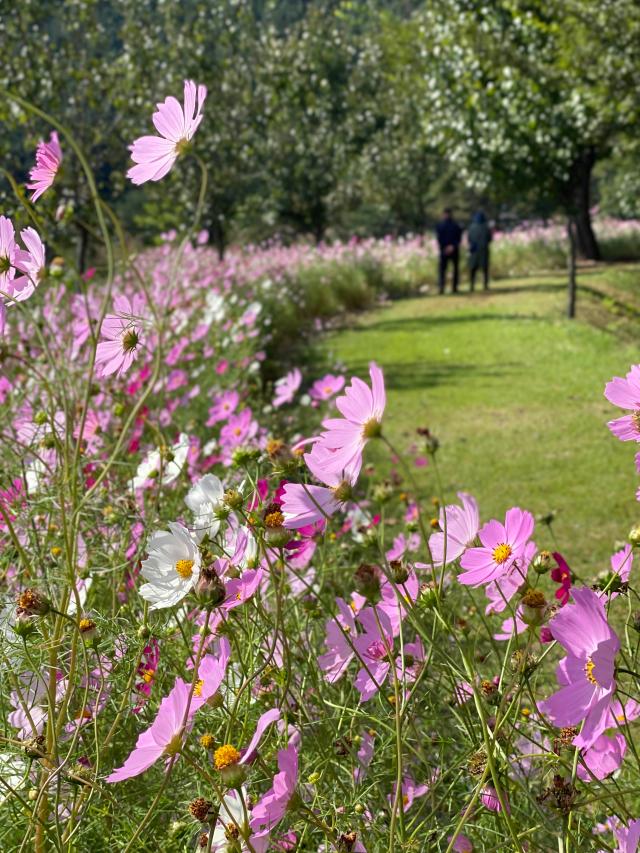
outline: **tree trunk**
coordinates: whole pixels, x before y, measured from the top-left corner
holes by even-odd
[[[577,254],[577,227],[575,219],[569,215],[567,223],[567,231],[569,244],[568,263],[568,292],[567,315],[569,319],[575,318],[576,312],[577,280],[576,264]]]
[[[82,224],[78,224],[79,235],[78,238],[76,256],[76,262],[77,268],[80,274],[84,273],[86,265],[89,235],[87,230]]]
[[[226,238],[226,231],[223,219],[220,215],[214,215],[210,229],[209,238],[210,243],[213,243],[217,251],[219,260],[223,261],[227,245]]]
[[[574,220],[578,256],[584,259],[593,260],[601,260],[601,253],[592,227],[590,210],[591,204],[591,177],[596,158],[594,147],[589,147],[582,150],[572,165],[570,176],[570,194],[569,205],[571,214]]]

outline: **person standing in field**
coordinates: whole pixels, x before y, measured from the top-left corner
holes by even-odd
[[[443,294],[445,290],[447,267],[451,261],[453,267],[453,275],[452,292],[457,293],[459,281],[459,249],[462,237],[462,228],[454,219],[451,209],[445,209],[442,220],[436,225],[436,235],[439,247],[439,276],[438,281],[439,293]]]
[[[478,270],[482,270],[484,290],[489,290],[489,265],[490,245],[492,238],[492,234],[484,212],[478,211],[474,215],[467,234],[469,253],[470,283],[470,291],[474,291],[476,277]]]

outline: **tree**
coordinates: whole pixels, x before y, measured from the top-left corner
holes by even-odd
[[[600,257],[590,218],[592,171],[597,160],[608,155],[616,137],[635,126],[639,113],[637,93],[640,82],[640,7],[632,0],[498,0],[490,4],[477,0],[444,0],[439,4],[427,3],[419,16],[423,48],[433,59],[423,85],[431,129],[467,181],[476,186],[490,186],[498,193],[516,193],[536,187],[541,197],[552,200],[575,222],[577,250],[585,258]]]

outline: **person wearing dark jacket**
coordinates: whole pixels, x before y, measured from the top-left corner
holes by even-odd
[[[439,293],[443,294],[445,290],[447,267],[450,261],[453,266],[453,275],[452,292],[457,293],[459,281],[459,249],[462,237],[462,227],[454,220],[451,209],[445,209],[443,218],[436,227],[436,235],[439,247],[439,277],[438,281]]]
[[[489,265],[490,245],[492,238],[492,234],[484,213],[479,211],[474,215],[468,230],[467,236],[469,249],[470,289],[473,293],[477,271],[482,269],[484,289],[489,290]]]

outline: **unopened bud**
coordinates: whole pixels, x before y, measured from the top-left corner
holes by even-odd
[[[546,573],[556,566],[552,553],[546,550],[543,550],[536,555],[532,564],[533,568],[540,574]]]
[[[399,585],[405,584],[409,577],[409,571],[406,565],[401,560],[395,560],[390,562],[391,575],[394,582]]]
[[[201,603],[207,605],[214,607],[222,603],[226,596],[226,589],[224,584],[220,579],[212,567],[203,567],[195,587],[195,594]]]
[[[528,625],[534,627],[541,625],[544,619],[546,610],[547,603],[544,595],[540,590],[534,589],[529,589],[524,595],[521,600],[521,612],[522,620]]]
[[[635,525],[630,531],[628,537],[629,541],[632,546],[636,547],[640,546],[640,525]]]

